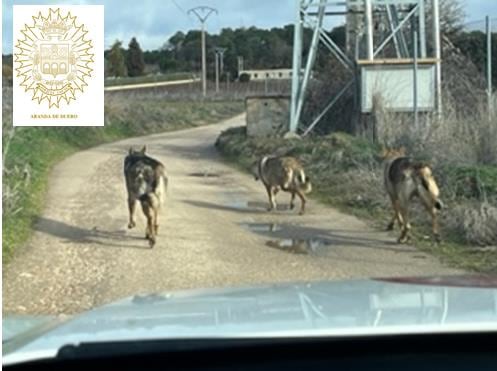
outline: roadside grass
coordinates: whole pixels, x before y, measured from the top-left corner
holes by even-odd
[[[25,127],[12,129],[11,103],[4,101],[12,96],[8,93],[4,95],[3,114],[3,143],[4,147],[3,192],[3,229],[2,240],[3,244],[2,255],[5,263],[9,261],[18,247],[26,241],[31,234],[33,224],[42,210],[50,172],[55,164],[72,153],[101,144],[130,137],[189,128],[214,123],[241,113],[244,107],[242,102],[190,102],[182,101],[168,102],[163,99],[154,99],[148,95],[145,100],[134,94],[127,98],[121,94],[118,99],[111,95],[106,96],[105,117],[105,124],[104,128],[58,127]]]
[[[196,75],[192,73],[185,72],[183,73],[177,73],[167,74],[153,75],[134,77],[129,77],[111,78],[106,78],[104,83],[105,87],[110,86],[128,85],[148,83],[164,82],[182,80],[192,79],[196,77]]]
[[[216,146],[225,159],[240,169],[248,171],[255,160],[265,154],[293,155],[302,161],[313,184],[312,198],[365,220],[374,228],[384,230],[392,215],[391,207],[383,186],[382,160],[379,155],[380,147],[364,139],[340,133],[301,139],[291,139],[287,140],[279,138],[257,139],[247,138],[244,127],[230,129],[222,133],[216,142]],[[412,243],[419,249],[435,256],[449,266],[475,272],[497,273],[497,250],[490,236],[494,236],[497,229],[474,232],[479,228],[493,229],[493,219],[480,217],[493,208],[484,205],[497,205],[497,167],[490,166],[447,165],[434,169],[447,209],[440,214],[443,241],[441,244],[434,243],[431,237],[430,218],[416,201],[412,205],[411,216],[413,228],[412,233]],[[397,239],[399,231],[397,225],[395,231],[390,233],[393,242]],[[476,213],[471,223],[465,222],[472,213]]]

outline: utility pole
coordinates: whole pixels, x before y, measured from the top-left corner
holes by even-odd
[[[433,26],[434,34],[433,32],[436,63],[436,83],[437,109],[438,119],[441,119],[443,114],[442,97],[442,64],[441,60],[442,56],[441,51],[441,42],[440,19],[440,11],[439,0],[432,0],[433,14]]]
[[[418,92],[418,31],[414,23],[413,32],[413,100],[414,122],[414,127],[417,132],[419,128],[419,121]]]
[[[216,50],[215,55],[215,87],[216,93],[219,93],[219,55]]]
[[[493,118],[492,117],[493,111],[492,76],[492,43],[491,20],[489,16],[487,16],[486,19],[487,46],[487,85],[488,109],[489,119]]]
[[[210,15],[214,13],[218,14],[217,9],[206,6],[200,6],[188,10],[187,14],[194,14],[199,20],[201,24],[201,33],[202,55],[202,82],[203,96],[206,97],[207,93],[206,94],[207,89],[206,56],[205,33],[205,24]]]
[[[224,65],[224,54],[226,50],[226,48],[216,47],[215,50],[215,66],[216,72],[215,70],[216,82],[216,93],[220,92],[219,91],[219,83],[220,75],[222,76]]]
[[[238,75],[240,75],[240,72],[244,70],[244,61],[243,56],[238,56]]]

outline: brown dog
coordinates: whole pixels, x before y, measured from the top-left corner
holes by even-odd
[[[129,219],[128,229],[136,226],[135,217],[136,202],[139,201],[143,212],[147,218],[146,237],[149,241],[150,247],[154,247],[156,240],[156,236],[158,232],[158,213],[166,193],[168,180],[165,169],[163,164],[156,160],[146,155],[146,147],[144,146],[141,151],[136,151],[130,148],[129,153],[126,157],[124,163],[124,173],[128,197]]]
[[[256,180],[260,179],[263,183],[267,191],[270,205],[269,204],[268,212],[276,208],[276,204],[275,195],[281,190],[291,193],[290,209],[294,209],[294,204],[295,196],[298,195],[301,201],[301,205],[300,214],[303,215],[305,211],[306,200],[305,195],[311,192],[312,188],[309,177],[306,176],[303,167],[297,159],[287,156],[264,156],[252,166],[252,172]]]
[[[386,150],[382,153],[384,160],[384,184],[393,206],[394,212],[392,219],[387,228],[388,230],[392,230],[397,219],[401,230],[401,234],[398,239],[398,243],[405,243],[409,238],[409,233],[411,229],[408,216],[408,209],[410,201],[415,197],[419,197],[423,205],[432,217],[432,231],[437,242],[440,241],[439,227],[437,213],[443,208],[443,204],[439,196],[440,192],[430,166],[424,163],[416,162],[405,156],[405,149],[399,150]]]

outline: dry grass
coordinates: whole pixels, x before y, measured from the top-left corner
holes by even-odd
[[[446,233],[464,241],[469,246],[497,246],[497,229],[495,221],[497,199],[497,116],[490,117],[483,103],[476,105],[470,112],[466,107],[462,114],[457,105],[447,97],[445,101],[445,112],[442,120],[424,116],[418,129],[413,126],[412,118],[385,112],[377,108],[383,145],[391,148],[406,147],[410,155],[432,163],[444,198],[450,209],[443,214],[443,219]]]
[[[434,254],[454,266],[470,270],[486,272],[497,272],[497,252],[492,252],[497,243],[497,166],[481,164],[481,150],[473,149],[473,157],[462,159],[457,153],[457,142],[453,146],[453,155],[448,157],[447,153],[433,143],[431,138],[411,139],[402,136],[389,144],[394,146],[407,145],[410,154],[421,160],[432,159],[434,164],[434,170],[447,208],[441,215],[443,245],[434,245],[430,242],[431,230],[430,218],[419,202],[413,202],[410,213],[415,243],[418,247]],[[313,197],[347,212],[366,218],[379,228],[385,229],[391,215],[391,206],[383,186],[383,166],[379,155],[381,146],[356,137],[341,133],[302,139],[285,140],[280,138],[255,139],[246,137],[244,128],[235,128],[222,133],[217,142],[218,149],[230,160],[248,169],[252,161],[261,155],[275,153],[293,155],[302,160],[313,183]],[[469,152],[475,144],[459,142],[459,147],[467,146]]]

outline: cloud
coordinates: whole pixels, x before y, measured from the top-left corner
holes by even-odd
[[[107,46],[117,39],[121,40],[125,46],[132,37],[136,37],[144,50],[160,48],[178,30],[185,31],[199,27],[199,22],[195,17],[187,14],[188,9],[197,6],[207,4],[218,9],[219,14],[211,16],[207,23],[207,30],[212,33],[218,33],[222,28],[229,27],[234,28],[256,26],[262,28],[268,28],[282,26],[293,22],[295,14],[295,0],[144,0],[109,0],[105,1],[97,0],[57,0],[58,4],[105,4],[105,45]],[[31,4],[33,0],[3,0],[3,53],[12,53],[12,4]],[[466,0],[466,7],[469,20],[482,18],[487,14],[497,15],[497,2],[486,0]],[[39,4],[52,4],[53,1],[38,1]],[[335,25],[343,20],[337,19]]]

